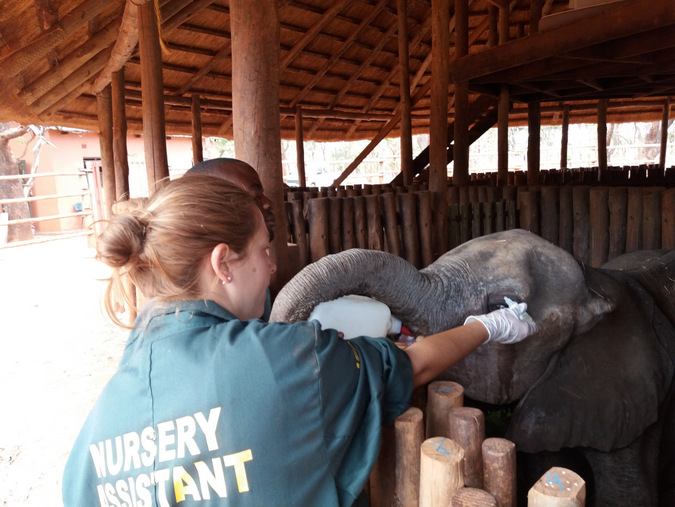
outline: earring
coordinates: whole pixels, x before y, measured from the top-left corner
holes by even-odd
[[[226,279],[227,279],[228,282],[231,282],[232,280],[232,276],[230,275],[228,275]]]

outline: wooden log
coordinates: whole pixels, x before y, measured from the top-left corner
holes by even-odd
[[[401,257],[403,252],[400,235],[398,220],[398,216],[396,210],[396,194],[388,192],[381,195],[383,217],[385,226],[386,235],[387,251],[392,254]]]
[[[607,170],[607,115],[608,99],[598,99],[597,114],[597,136],[598,144],[597,142],[598,158],[598,172],[601,174]]]
[[[509,174],[508,169],[508,118],[510,107],[510,95],[508,85],[503,84],[500,89],[500,93],[498,103],[498,138],[497,142],[498,160],[498,165],[497,184],[501,187],[506,187],[508,183],[508,178]]]
[[[463,469],[462,464],[464,457],[464,452],[460,445],[448,438],[440,437],[433,437],[424,441],[421,447],[420,476],[420,507],[433,507],[450,505],[451,500],[456,491],[464,485]]]
[[[570,470],[560,467],[551,467],[535,484],[528,492],[528,507],[584,507],[586,499],[586,489],[584,480],[577,474]]]
[[[527,103],[528,109],[528,135],[527,158],[527,182],[530,188],[535,187],[540,184],[540,156],[541,134],[541,107],[539,102],[533,101]]]
[[[469,407],[458,407],[450,410],[448,417],[449,419],[450,438],[461,446],[464,451],[464,483],[466,487],[483,488],[483,463],[481,446],[485,436],[485,418],[483,412],[477,408]]]
[[[346,197],[342,199],[342,222],[341,226],[342,234],[342,247],[344,251],[355,247],[356,243],[354,231],[354,199],[350,197]]]
[[[193,94],[191,98],[191,110],[192,130],[192,134],[191,138],[192,142],[193,162],[195,164],[203,161],[202,129],[201,112],[200,98],[198,94]]]
[[[301,269],[309,263],[310,254],[309,253],[307,235],[307,227],[303,212],[303,201],[300,199],[291,201],[292,207],[291,216],[292,214],[292,228],[295,241],[298,246],[298,261]]]
[[[441,436],[450,438],[449,413],[451,409],[459,407],[463,405],[464,397],[464,388],[460,384],[449,381],[435,381],[428,384],[426,431],[426,438]]]
[[[573,188],[568,186],[559,188],[559,210],[560,215],[559,228],[559,237],[558,246],[571,253],[573,252],[573,234],[574,228],[573,195]]]
[[[528,191],[522,190],[518,192],[518,201],[520,228],[527,230],[535,234],[539,234],[539,223],[538,200],[539,192],[535,190]]]
[[[666,157],[668,138],[668,126],[670,111],[670,97],[666,97],[664,100],[661,125],[660,153],[659,162],[659,167],[665,171],[666,165]]]
[[[506,203],[503,199],[494,203],[494,232],[500,232],[505,230],[506,225],[506,209],[505,207]]]
[[[401,233],[404,252],[406,260],[418,269],[422,267],[421,264],[417,212],[417,199],[415,193],[403,193],[398,195],[398,199],[401,221]]]
[[[112,106],[113,130],[113,146],[116,200],[119,201],[129,199],[130,195],[129,186],[129,172],[127,142],[127,123],[125,107],[125,83],[124,70],[122,69],[112,74],[111,90]]]
[[[296,145],[297,173],[298,172],[299,184],[302,188],[306,186],[305,160],[304,153],[304,140],[303,117],[302,108],[300,104],[296,105],[295,123]]]
[[[481,489],[469,487],[462,487],[453,496],[451,500],[451,507],[497,507],[497,502],[495,498],[487,492]]]
[[[675,188],[671,188],[663,192],[662,201],[662,248],[667,249],[675,249]]]
[[[367,248],[368,243],[366,211],[365,198],[364,196],[359,196],[354,198],[355,235],[357,248]]]
[[[482,208],[481,203],[477,201],[470,202],[471,226],[471,239],[476,238],[482,236]]]
[[[498,507],[515,507],[517,499],[516,482],[516,451],[515,444],[508,440],[501,438],[486,438],[482,444],[483,468],[483,488],[496,498]]]
[[[143,128],[145,161],[148,181],[148,192],[151,197],[163,182],[168,182],[169,175],[166,142],[165,119],[163,97],[163,83],[161,51],[160,44],[158,22],[153,3],[145,3],[137,6],[138,10],[139,55],[140,55]]]
[[[396,453],[394,507],[415,507],[419,505],[420,472],[420,449],[424,439],[424,432],[423,411],[416,407],[411,407],[395,420],[395,437]]]
[[[630,252],[642,249],[642,228],[643,216],[642,189],[632,187],[628,189],[628,213],[627,220],[626,243],[626,252]]]
[[[448,232],[448,247],[453,248],[457,246],[461,243],[460,232],[460,222],[461,220],[459,208],[459,204],[456,202],[449,204],[447,208]]]
[[[370,490],[370,494],[369,499],[371,507],[389,507],[393,505],[394,501],[394,494],[396,478],[396,458],[395,429],[391,426],[382,426],[382,441],[377,460],[369,478]]]
[[[401,104],[400,140],[401,152],[401,171],[403,175],[404,184],[408,185],[412,183],[414,177],[412,165],[413,159],[411,115],[410,79],[409,56],[408,23],[407,6],[407,0],[397,0],[396,4],[397,8],[397,14],[398,28],[397,32],[398,48],[398,55],[400,71],[400,78],[399,89]]]
[[[460,239],[460,243],[465,243],[471,239],[471,203],[466,202],[459,205],[459,214],[460,218],[459,227]]]
[[[489,201],[481,204],[481,208],[483,220],[482,221],[483,233],[487,235],[495,232],[495,201]]]
[[[623,254],[626,250],[627,205],[628,193],[626,187],[615,187],[609,189],[608,203],[609,209],[609,242],[608,261]]]
[[[419,216],[418,225],[421,260],[421,267],[429,266],[434,260],[432,236],[432,206],[431,202],[432,198],[431,193],[427,191],[414,192],[417,197]]]
[[[330,254],[330,247],[328,231],[329,229],[329,203],[328,198],[317,198],[308,200],[309,243],[310,245],[310,262],[314,262],[326,255]]]
[[[384,251],[384,233],[382,225],[380,203],[379,195],[370,195],[365,198],[366,204],[368,238],[368,249],[375,250]]]
[[[101,159],[104,201],[102,209],[103,213],[102,219],[110,219],[112,215],[112,207],[116,199],[115,182],[115,174],[113,144],[113,117],[111,91],[111,87],[107,86],[97,97],[97,109],[99,124],[99,139]]]
[[[609,189],[605,187],[590,188],[589,201],[589,220],[590,224],[589,237],[589,262],[591,267],[599,267],[608,260],[609,246],[609,208],[608,204],[609,194]]]
[[[643,220],[642,249],[661,249],[662,201],[662,194],[665,188],[659,187],[647,187],[643,189]]]
[[[573,189],[573,221],[574,225],[573,232],[573,254],[577,261],[588,264],[589,260],[589,232],[590,228],[589,219],[589,187],[585,186],[580,186]]]
[[[330,253],[337,253],[342,251],[342,199],[335,197],[329,197],[329,243]]]

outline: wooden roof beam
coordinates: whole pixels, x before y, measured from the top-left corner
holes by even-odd
[[[590,15],[575,22],[575,29],[570,31],[568,26],[563,26],[525,38],[517,39],[482,52],[460,58],[450,64],[451,79],[458,81],[473,80],[497,72],[512,68],[516,62],[520,65],[536,62],[550,56],[621,38],[633,34],[648,31],[675,24],[675,3],[667,2],[656,5],[651,0],[627,0],[594,15]]]

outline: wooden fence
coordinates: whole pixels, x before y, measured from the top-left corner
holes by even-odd
[[[476,237],[513,228],[523,228],[539,235],[573,254],[577,260],[595,267],[623,253],[643,249],[675,249],[675,170],[662,171],[657,168],[631,167],[599,174],[596,168],[559,171],[542,171],[539,186],[528,186],[523,180],[525,173],[511,173],[510,185],[501,188],[495,186],[496,174],[474,175],[471,185],[464,187],[449,186],[447,192],[447,237],[449,249]],[[356,247],[386,251],[402,257],[420,269],[434,261],[432,229],[434,206],[431,193],[422,185],[395,188],[385,184],[359,187],[290,189],[286,197],[289,242],[297,244],[301,267],[326,255]]]

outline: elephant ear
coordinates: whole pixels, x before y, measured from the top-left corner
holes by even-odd
[[[526,452],[557,451],[565,447],[589,447],[605,452],[628,445],[657,419],[660,405],[667,393],[673,377],[675,332],[672,325],[659,310],[647,292],[625,275],[618,272],[594,270],[586,274],[589,290],[614,303],[615,309],[589,330],[575,336],[551,363],[539,382],[528,391],[515,410],[506,436],[516,444],[518,449]]]

